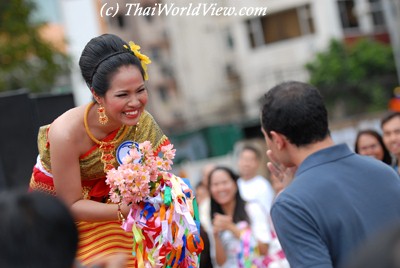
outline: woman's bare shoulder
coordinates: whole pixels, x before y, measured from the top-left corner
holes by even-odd
[[[53,122],[50,127],[49,133],[49,137],[60,141],[69,142],[75,143],[81,139],[85,131],[84,127],[83,118],[84,114],[85,106],[79,106],[69,110],[65,112],[56,119]]]

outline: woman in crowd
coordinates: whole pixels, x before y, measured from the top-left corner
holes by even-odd
[[[130,148],[136,143],[151,141],[156,154],[162,146],[169,143],[168,139],[163,133],[153,118],[145,109],[148,99],[148,94],[145,82],[147,78],[147,64],[151,62],[147,57],[139,52],[140,47],[132,43],[127,43],[115,35],[105,34],[90,40],[83,50],[79,63],[82,75],[93,96],[92,102],[67,111],[50,124],[40,128],[38,138],[39,154],[30,183],[30,190],[43,191],[57,196],[63,200],[76,220],[80,238],[77,256],[83,265],[90,265],[100,258],[121,253],[129,254],[128,267],[134,267],[135,261],[132,255],[132,233],[124,231],[121,227],[121,221],[127,217],[130,207],[125,204],[112,204],[109,199],[109,188],[105,182],[107,171],[117,166]]]
[[[208,186],[210,191],[211,203],[211,209],[210,214],[212,222],[211,249],[211,253],[213,260],[217,267],[249,267],[244,264],[251,264],[257,267],[263,267],[262,261],[268,250],[268,244],[271,240],[271,234],[268,225],[268,218],[260,204],[253,202],[245,203],[239,193],[237,183],[238,176],[230,169],[225,167],[217,167],[210,173]]]
[[[355,143],[355,152],[362,155],[366,155],[371,156],[377,159],[382,161],[390,166],[392,160],[389,152],[384,144],[381,135],[377,131],[370,129],[365,129],[367,130],[362,130],[358,132]]]

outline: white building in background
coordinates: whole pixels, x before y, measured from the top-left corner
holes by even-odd
[[[241,113],[240,89],[238,84],[232,84],[227,75],[227,65],[232,56],[233,48],[229,46],[226,39],[227,35],[225,22],[230,22],[232,18],[226,17],[210,17],[202,14],[198,16],[166,16],[168,34],[170,38],[172,59],[180,92],[184,101],[181,106],[183,110],[183,114],[188,127],[196,127],[218,123],[229,120]],[[175,4],[180,7],[188,6],[188,1],[175,1]],[[203,1],[201,2],[210,4],[216,1]],[[170,1],[164,1],[165,4]]]
[[[268,89],[280,82],[287,80],[307,81],[308,77],[304,65],[314,57],[317,52],[326,48],[331,38],[341,38],[341,30],[336,1],[324,0],[289,0],[287,1],[252,1],[253,5],[262,2],[267,2],[268,8],[268,16],[260,17],[239,17],[232,28],[237,45],[235,50],[236,56],[235,66],[242,79],[242,93],[246,114],[250,118],[258,117],[259,109],[259,100]],[[247,1],[242,3],[248,5]]]
[[[380,0],[254,0],[242,1],[226,0],[217,2],[219,6],[233,6],[237,9],[244,7],[268,7],[267,16],[200,16],[196,17],[186,16],[170,16],[166,18],[170,35],[174,64],[176,71],[179,89],[185,101],[184,112],[186,122],[191,125],[201,122],[206,124],[226,120],[238,119],[238,114],[243,116],[242,120],[258,118],[259,100],[267,89],[284,80],[294,80],[307,81],[308,77],[304,65],[314,58],[315,54],[327,47],[331,39],[344,39],[349,42],[363,36],[369,35],[388,42],[388,35],[384,19],[383,7]],[[180,5],[188,5],[187,1],[180,1]]]
[[[74,97],[74,101],[77,106],[87,103],[91,100],[92,96],[90,91],[83,78],[82,78],[78,63],[83,49],[90,39],[100,34],[102,29],[98,15],[98,7],[96,1],[78,0],[59,0],[61,8],[63,24],[65,29],[65,39],[67,43],[67,51],[72,60],[71,69],[72,90]]]

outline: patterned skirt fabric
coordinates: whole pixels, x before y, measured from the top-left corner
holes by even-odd
[[[77,255],[77,259],[84,265],[90,265],[97,261],[100,258],[120,253],[127,253],[130,257],[126,267],[135,267],[135,259],[132,255],[133,236],[131,232],[127,232],[123,230],[119,221],[106,221],[104,222],[76,222],[79,233],[79,242]],[[39,191],[47,193],[47,194],[56,195],[52,178],[35,167],[31,178],[29,190],[32,191]],[[104,179],[96,181],[89,181],[83,184],[83,197],[86,199],[97,199],[92,195],[100,195],[107,191],[108,194],[108,189],[103,189],[105,184]]]
[[[106,222],[77,222],[77,226],[79,231],[79,243],[77,255],[77,259],[84,265],[92,265],[97,259],[119,253],[127,253],[130,257],[126,267],[135,267],[135,260],[132,255],[132,244],[133,238],[132,233],[124,231],[121,227],[121,223],[117,221]]]

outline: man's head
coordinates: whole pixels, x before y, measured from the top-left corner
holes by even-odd
[[[238,163],[238,169],[240,177],[244,179],[250,179],[256,176],[257,175],[260,164],[261,158],[261,154],[258,149],[253,146],[249,145],[245,145],[241,150],[239,154]]]
[[[384,117],[381,122],[381,126],[383,134],[383,139],[384,143],[389,151],[398,159],[400,158],[400,112],[391,112]]]
[[[297,147],[304,147],[317,142],[322,141],[329,136],[327,111],[322,98],[318,90],[314,87],[308,84],[294,81],[280,83],[267,92],[264,97],[261,115],[261,123],[263,132],[268,146],[278,158],[279,156],[278,151],[282,149],[282,143],[288,143]],[[288,164],[289,159],[282,159],[280,156],[280,160]]]
[[[38,192],[31,192],[10,191],[1,193],[0,200],[0,267],[39,267],[43,268],[50,267],[70,268],[73,265],[78,244],[78,232],[73,218],[66,206],[60,200],[53,196]]]

